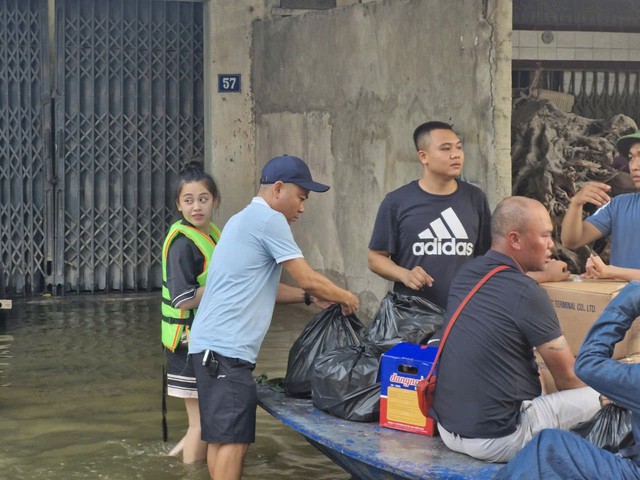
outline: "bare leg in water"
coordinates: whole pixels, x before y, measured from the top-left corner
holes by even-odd
[[[207,459],[208,467],[211,479],[220,480],[240,480],[242,475],[243,465],[244,458],[249,447],[249,444],[208,444],[208,455]]]
[[[183,450],[186,436],[186,433],[181,439],[173,448],[169,453],[168,455],[171,456],[178,456],[182,451]]]
[[[178,456],[182,451],[184,463],[193,463],[199,461],[205,460],[207,456],[207,443],[201,440],[201,429],[198,399],[190,398],[185,400],[185,405],[188,416],[189,426],[185,435],[168,454],[172,456]]]

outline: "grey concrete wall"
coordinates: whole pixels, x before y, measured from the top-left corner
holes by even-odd
[[[209,77],[214,81],[218,72],[243,73],[243,93],[220,95],[211,90],[208,153],[214,174],[221,181],[224,198],[219,214],[221,223],[246,204],[254,193],[260,168],[271,157],[285,152],[307,159],[316,178],[333,186],[328,193],[311,195],[302,219],[293,226],[294,235],[310,263],[334,280],[359,294],[365,315],[373,313],[389,284],[367,270],[367,245],[379,203],[387,192],[419,177],[421,170],[412,142],[412,130],[423,121],[437,119],[452,122],[464,141],[466,155],[465,178],[485,189],[493,205],[510,191],[510,51],[511,12],[509,0],[448,0],[393,0],[348,4],[344,0],[339,8],[281,18],[273,0],[247,1],[212,0],[207,4],[212,42],[207,59]]]

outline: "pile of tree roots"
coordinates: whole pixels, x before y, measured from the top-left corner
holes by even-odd
[[[620,136],[632,133],[638,130],[635,120],[623,115],[616,115],[609,119],[591,119],[560,111],[551,101],[530,97],[522,97],[514,102],[514,110],[512,114],[512,166],[513,194],[535,198],[544,204],[550,213],[554,228],[554,257],[566,261],[572,273],[582,273],[590,251],[587,246],[573,251],[563,247],[560,242],[561,224],[571,199],[588,181],[597,181],[612,185],[611,196],[637,191],[628,172],[628,160],[620,157],[615,147],[615,142]],[[591,246],[608,264],[609,255],[608,241],[599,241]],[[588,204],[585,208],[585,217],[595,212],[596,208]]]

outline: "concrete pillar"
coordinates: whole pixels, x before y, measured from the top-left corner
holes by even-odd
[[[490,59],[494,77],[491,86],[493,102],[493,111],[495,162],[488,162],[485,180],[487,198],[492,208],[502,199],[512,194],[511,153],[511,118],[512,102],[511,98],[512,18],[512,0],[488,0],[487,5],[487,20],[492,27],[491,39],[494,53]]]
[[[205,68],[205,153],[207,170],[212,173],[218,184],[222,195],[222,202],[214,217],[221,227],[228,218],[245,206],[255,193],[257,186],[255,139],[255,127],[251,81],[251,66],[252,22],[265,16],[269,7],[264,0],[207,0],[204,5],[204,15],[205,43],[204,48]],[[237,93],[218,93],[218,74],[241,74],[241,91]]]

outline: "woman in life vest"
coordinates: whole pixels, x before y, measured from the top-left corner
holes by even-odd
[[[167,395],[184,399],[189,423],[187,432],[168,455],[179,456],[181,451],[185,464],[207,459],[207,443],[201,440],[200,417],[194,369],[188,354],[188,341],[190,328],[203,293],[211,257],[220,235],[220,229],[211,221],[213,211],[221,199],[214,179],[203,170],[202,162],[191,161],[179,176],[175,190],[175,204],[182,217],[171,226],[164,242],[162,252],[162,271],[163,275],[162,298],[162,340],[166,357],[167,371]]]

